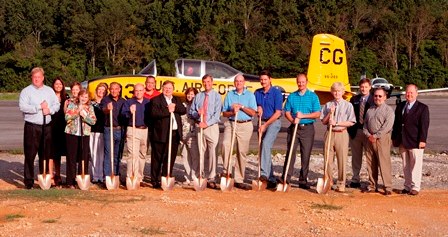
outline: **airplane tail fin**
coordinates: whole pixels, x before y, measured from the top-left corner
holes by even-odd
[[[345,91],[344,98],[349,99],[352,95],[348,75],[345,41],[339,37],[329,34],[318,34],[313,37],[311,52],[308,70],[308,83],[309,87],[314,89],[314,91],[318,94],[322,104],[332,99],[331,90],[331,85],[335,82],[339,82],[343,83]]]

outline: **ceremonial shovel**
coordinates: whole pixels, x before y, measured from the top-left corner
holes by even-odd
[[[259,132],[258,135],[258,145],[259,149],[258,156],[258,176],[257,180],[253,180],[252,183],[252,190],[259,191],[265,190],[267,186],[267,184],[266,182],[264,183],[261,181],[259,179],[261,175],[261,155],[262,147],[261,149],[262,132]],[[259,116],[258,123],[259,128],[262,125],[261,116]]]
[[[289,191],[291,185],[287,184],[287,177],[289,169],[291,157],[295,142],[296,135],[298,127],[298,123],[295,124],[293,135],[291,141],[289,153],[287,159],[286,169],[284,173],[284,178],[283,183],[278,184],[277,189],[276,191],[280,191],[285,192]]]
[[[174,116],[173,112],[170,112],[170,120],[169,133],[168,154],[167,171],[167,175],[166,177],[164,176],[161,177],[161,186],[164,191],[168,191],[173,189],[175,181],[175,179],[174,177],[170,177],[171,159],[172,139],[172,129]]]
[[[90,175],[85,175],[85,171],[84,160],[85,159],[81,158],[83,160],[81,161],[82,167],[82,174],[76,176],[76,180],[79,188],[82,190],[88,190],[91,184],[90,181]],[[80,115],[79,118],[80,127],[81,137],[81,151],[78,152],[81,152],[81,156],[82,158],[83,150],[83,138],[82,119]]]
[[[329,177],[328,173],[329,158],[330,160],[329,154],[331,143],[330,145],[331,140],[332,130],[332,125],[330,124],[329,130],[327,138],[327,143],[325,158],[324,156],[325,161],[324,170],[324,174],[323,178],[318,178],[317,186],[316,187],[316,191],[320,194],[324,194],[328,192],[330,190],[332,183],[331,177]],[[330,115],[330,120],[332,120],[333,116],[333,112]]]
[[[110,149],[111,169],[111,176],[106,176],[106,186],[108,190],[117,189],[118,189],[119,185],[119,177],[114,175],[114,145],[113,126],[113,109],[111,109],[110,112]]]
[[[41,188],[41,189],[46,190],[50,189],[51,185],[51,175],[46,174],[46,166],[47,160],[46,156],[45,143],[45,131],[46,117],[47,116],[43,115],[42,135],[43,154],[44,158],[43,165],[43,174],[39,174],[38,177],[38,183]]]
[[[199,180],[194,174],[193,177],[193,182],[195,191],[202,191],[206,189],[207,184],[207,180],[202,177],[203,172],[203,168],[204,156],[202,152],[203,142],[203,128],[200,128],[200,132],[198,140],[199,140],[199,157],[200,161]],[[201,114],[200,120],[202,123],[203,119],[203,114]]]
[[[131,174],[132,172],[131,177],[127,177],[126,180],[126,186],[128,190],[133,190],[138,189],[138,188],[140,185],[140,183],[135,175],[135,169],[134,165],[135,159],[135,118],[135,113],[136,112],[132,113],[132,152],[131,163],[132,163],[131,167],[127,167],[132,169]]]
[[[234,118],[235,118],[233,127],[231,140],[231,144],[226,171],[227,171],[226,177],[221,177],[220,184],[220,189],[223,191],[230,191],[233,189],[234,183],[234,179],[231,178],[232,168],[231,170],[232,156],[233,150],[236,133],[237,118],[238,112],[236,112]]]

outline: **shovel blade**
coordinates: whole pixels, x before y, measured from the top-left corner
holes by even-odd
[[[327,193],[330,189],[331,187],[331,183],[330,179],[326,178],[328,179],[322,178],[318,178],[317,187],[316,185],[316,190],[318,194],[323,194]]]
[[[161,179],[161,186],[164,191],[168,191],[173,190],[175,181],[174,177],[164,177],[164,175]]]
[[[40,187],[42,190],[46,190],[50,189],[51,185],[51,176],[47,174],[42,174],[38,175],[38,183]]]
[[[90,175],[77,175],[76,178],[77,183],[79,188],[82,190],[87,190],[89,189],[91,184],[90,179]]]
[[[135,176],[133,177],[127,177],[126,180],[126,184],[127,190],[135,190],[139,188],[140,184],[140,183],[136,177]]]
[[[266,189],[267,187],[267,183],[265,182],[263,182],[259,180],[253,180],[252,183],[252,190],[258,191],[262,191]]]
[[[106,186],[108,190],[118,189],[119,187],[119,177],[117,176],[106,176]]]
[[[290,189],[290,185],[286,183],[279,183],[277,186],[277,187],[276,191],[279,192],[288,192]]]
[[[228,177],[221,177],[220,184],[220,188],[223,192],[228,191],[232,191],[234,184],[234,180],[232,178]]]
[[[199,180],[197,177],[193,176],[193,183],[195,191],[202,191],[206,189],[207,184],[207,180],[200,177]]]

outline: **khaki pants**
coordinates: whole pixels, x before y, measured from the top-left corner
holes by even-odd
[[[202,149],[198,150],[203,154],[203,159],[208,156],[208,160],[207,164],[204,160],[204,170],[208,169],[208,175],[204,176],[208,178],[209,181],[216,182],[217,180],[216,171],[217,163],[216,148],[218,144],[219,140],[219,128],[218,124],[215,124],[203,129]],[[199,138],[200,140],[200,129],[197,129],[198,144],[200,143]],[[206,151],[208,151],[207,156]]]
[[[325,138],[324,157],[328,157],[329,161],[329,166],[327,170],[329,177],[333,177],[332,173],[334,156],[336,155],[338,168],[338,176],[337,183],[338,189],[342,191],[345,190],[346,174],[346,165],[348,154],[348,150],[349,136],[346,130],[340,132],[331,132],[331,140],[329,145],[328,143],[328,130],[325,134]],[[328,156],[327,152],[328,144],[330,147]]]
[[[350,144],[352,155],[352,168],[353,172],[352,181],[350,182],[356,183],[360,183],[360,172],[362,165],[363,151],[364,153],[368,140],[364,133],[362,129],[357,129],[357,132],[355,138],[351,139],[350,140]]]
[[[128,127],[127,130],[126,139],[128,152],[129,154],[127,160],[127,177],[131,177],[133,175],[132,172],[134,169],[134,176],[136,176],[140,182],[143,180],[144,176],[145,161],[146,157],[147,147],[147,141],[148,129],[142,129],[136,128],[134,137],[133,135],[133,131],[132,127]],[[134,146],[135,152],[133,149],[132,142],[134,140]]]
[[[234,146],[236,145],[234,152],[236,151],[235,169],[234,178],[236,183],[243,183],[245,175],[245,172],[247,152],[249,151],[249,144],[253,131],[253,126],[252,122],[248,122],[244,123],[236,123],[236,130],[235,137]],[[233,160],[232,160],[229,172],[227,169],[229,159],[229,155],[231,148],[231,139],[233,130],[234,122],[230,121],[226,121],[224,124],[224,133],[222,145],[223,169],[224,173],[232,172]]]
[[[405,189],[409,191],[413,190],[420,191],[421,187],[422,171],[424,149],[406,149],[402,146],[400,146],[399,149],[403,162],[403,169],[405,182],[404,183]]]
[[[385,191],[392,191],[392,185],[391,162],[390,152],[391,146],[391,133],[389,133],[378,139],[373,143],[367,141],[366,154],[367,168],[369,176],[369,189],[378,189],[378,176],[380,171],[383,182]]]

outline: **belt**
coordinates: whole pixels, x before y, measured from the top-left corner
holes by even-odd
[[[313,123],[309,123],[307,124],[299,124],[300,127],[301,125],[301,127],[313,125]]]
[[[346,131],[345,127],[344,129],[336,130],[332,130],[332,132],[340,133]]]
[[[145,129],[148,127],[146,126],[142,125],[144,126],[135,126],[136,128],[141,129]]]
[[[248,119],[250,120],[238,120],[235,122],[239,123],[243,123],[252,122],[252,119]],[[234,120],[228,119],[233,122],[236,120]]]
[[[269,120],[269,118],[267,119],[262,119],[263,122],[265,122]],[[281,118],[281,116],[277,119],[277,120]]]
[[[26,121],[25,120],[25,124],[31,125],[34,126],[42,127],[42,126],[46,127],[51,125],[51,123],[48,123],[44,125],[40,124],[36,124]]]

